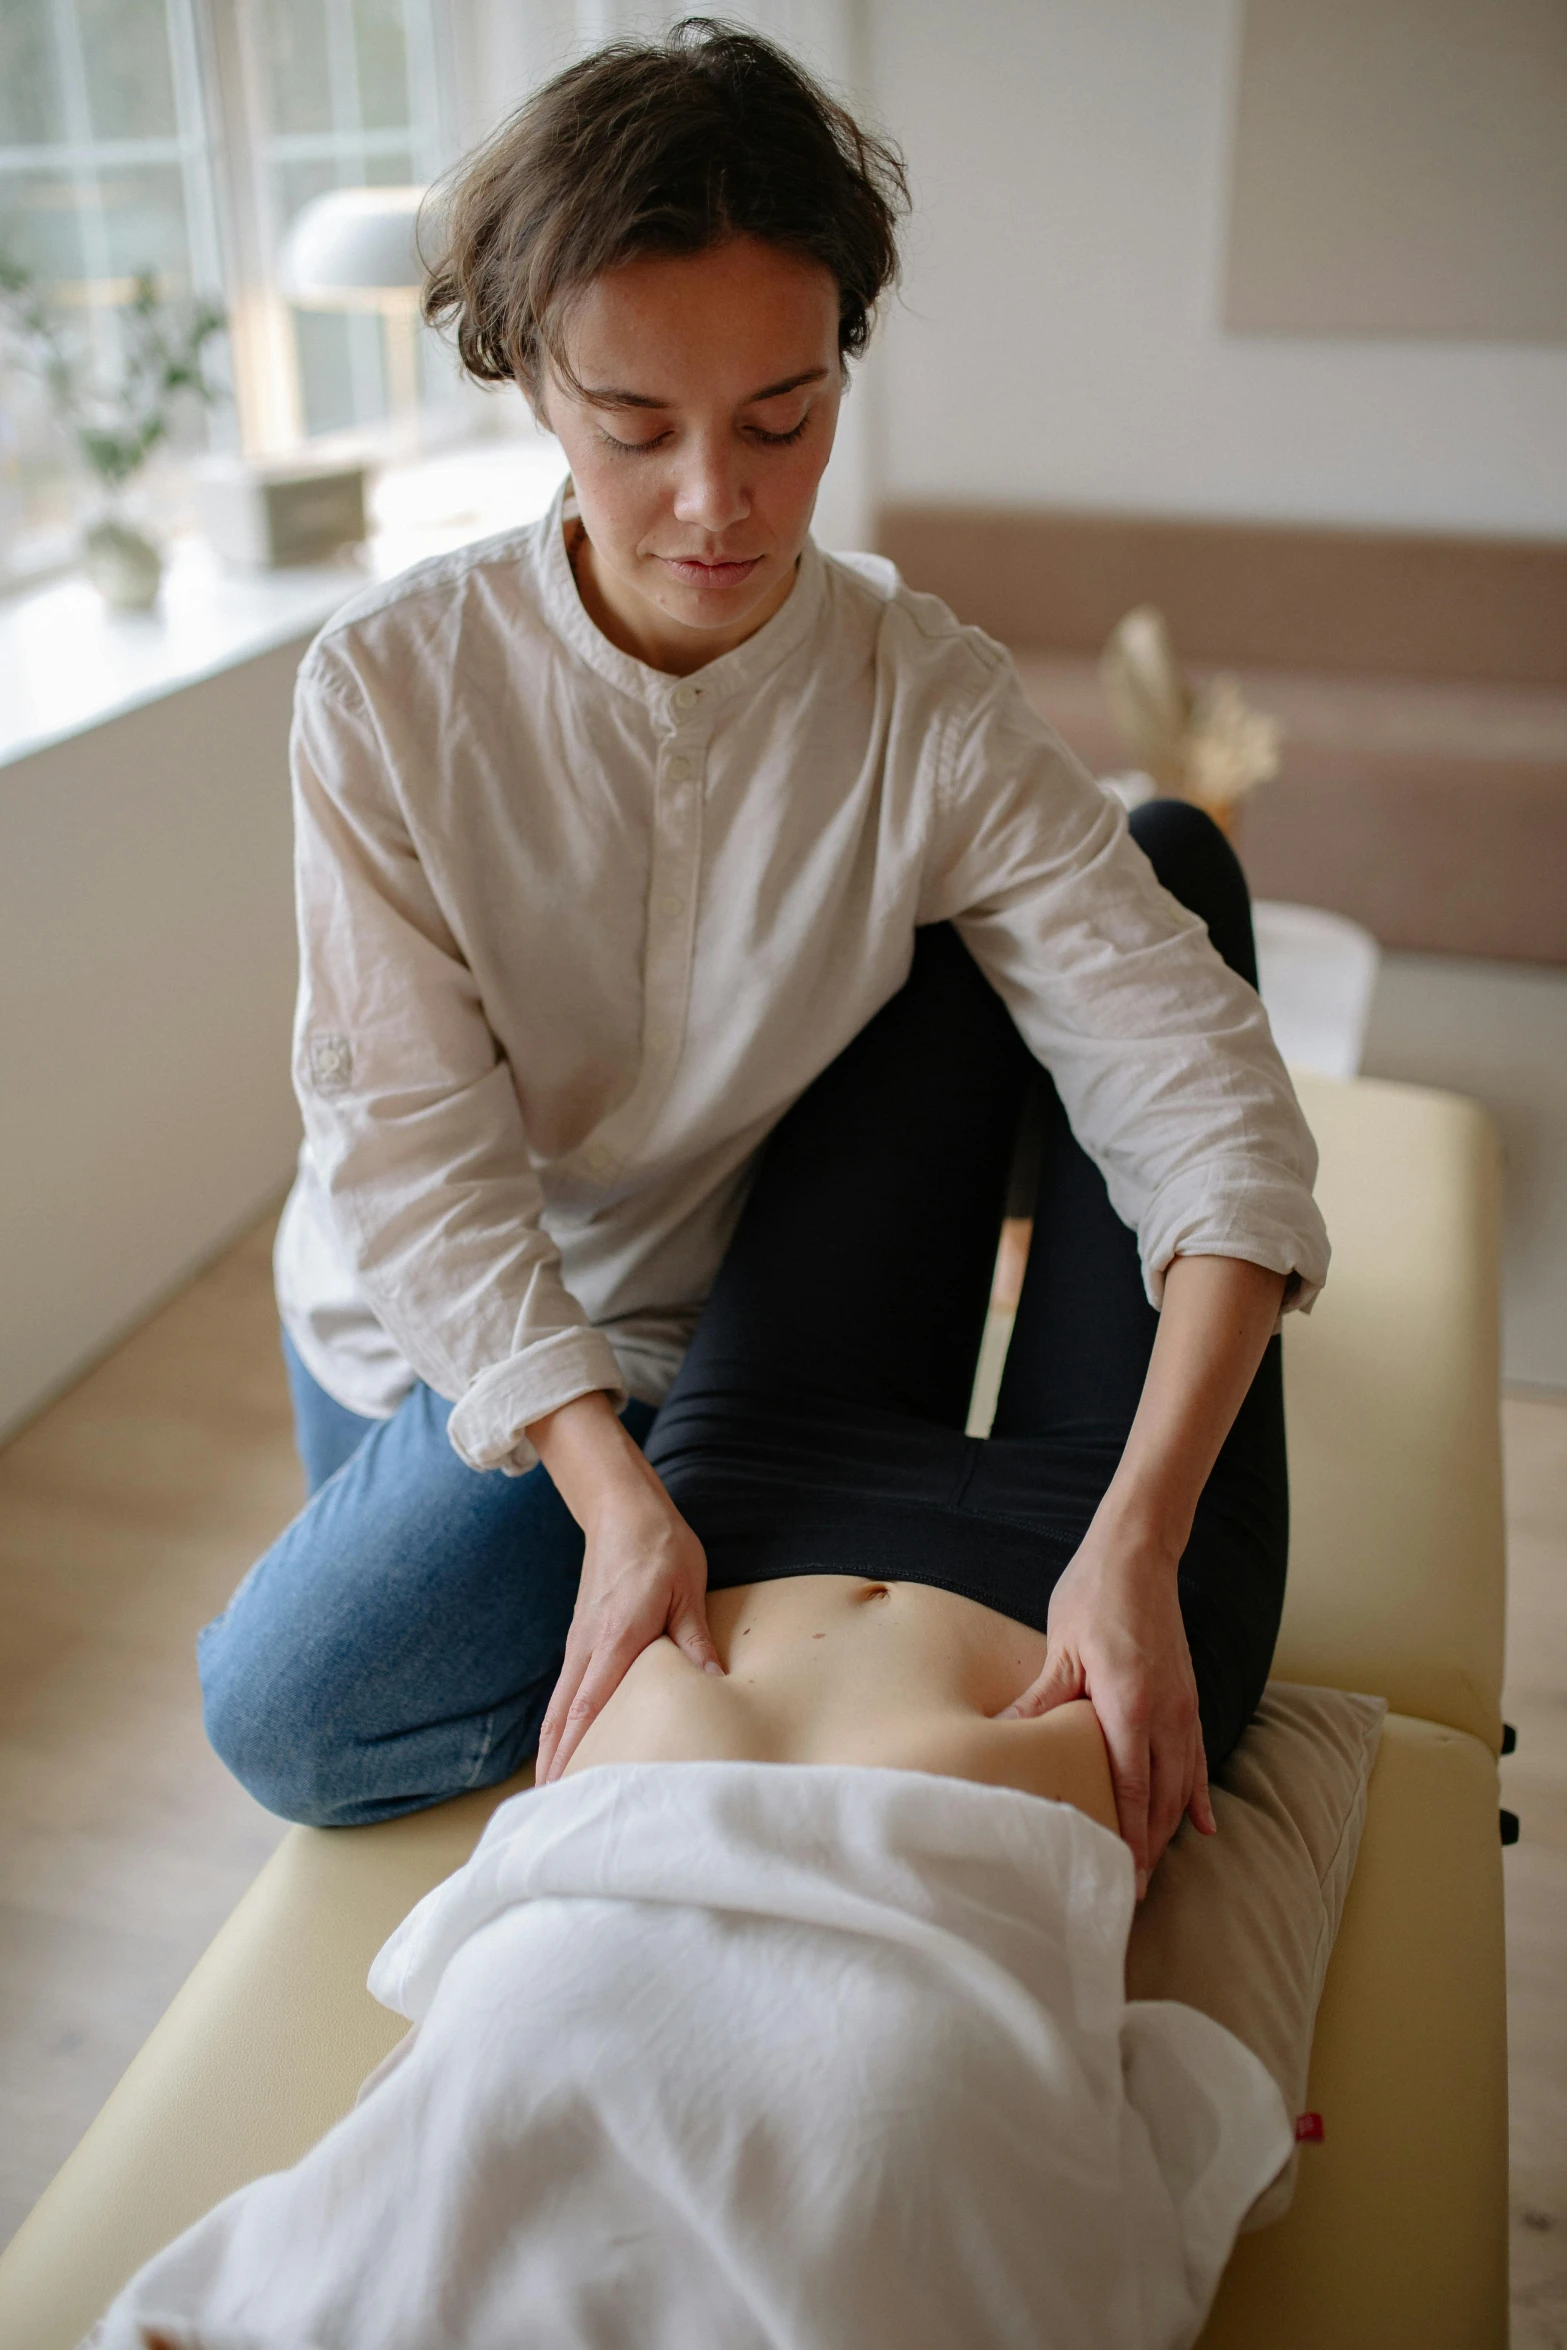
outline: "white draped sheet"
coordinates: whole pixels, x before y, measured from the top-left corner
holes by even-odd
[[[295,2168],[241,2189],[145,2267],[98,2330],[104,2350],[140,2350],[142,2325],[211,2350],[956,2350],[1179,2350],[1198,2334],[1243,2213],[1288,2156],[1292,2139],[1276,2086],[1240,2041],[1188,2007],[1125,2001],[1122,1981],[1134,1883],[1126,1848],[1076,1810],[1017,1792],[904,1771],[746,1762],[600,1767],[502,1805],[469,1863],[418,1905],[375,1960],[371,1990],[418,2025],[347,2116]]]

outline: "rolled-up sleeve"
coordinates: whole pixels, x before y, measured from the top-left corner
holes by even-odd
[[[543,1200],[511,1071],[487,1022],[478,989],[406,832],[373,716],[353,678],[319,651],[300,676],[292,748],[301,975],[293,1067],[312,1160],[368,1303],[421,1379],[454,1404],[448,1431],[455,1450],[471,1467],[525,1470],[536,1457],[522,1430],[577,1394],[603,1388],[624,1402],[622,1375],[610,1345],[563,1283],[557,1249],[541,1223]]]
[[[1220,959],[1201,922],[1166,893],[1129,833],[1124,808],[1093,781],[1026,702],[1009,661],[996,652],[994,668],[950,732],[938,782],[938,815],[921,919],[952,919],[1056,1085],[1075,1135],[1103,1172],[1115,1211],[1137,1233],[1147,1295],[1158,1305],[1167,1266],[1176,1255],[1233,1255],[1287,1276],[1286,1305],[1306,1310],[1326,1279],[1330,1246],[1312,1191],[1318,1154],[1255,991]]]

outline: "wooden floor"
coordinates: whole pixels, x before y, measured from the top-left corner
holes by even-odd
[[[267,1231],[250,1235],[0,1453],[0,2241],[13,2231],[281,1831],[225,1775],[201,1737],[193,1637],[300,1500],[271,1301]],[[1509,1802],[1523,1817],[1523,1841],[1507,1856],[1514,2156],[1514,2350],[1567,2350],[1567,1541],[1567,1399],[1516,1396],[1504,1406],[1512,1570],[1508,1715],[1521,1732],[1518,1754],[1505,1765]]]
[[[0,2239],[11,2234],[283,1831],[226,1774],[203,1740],[193,1656],[194,1635],[301,1501],[270,1289],[269,1232],[256,1231],[0,1451]]]

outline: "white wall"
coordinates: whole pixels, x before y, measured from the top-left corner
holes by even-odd
[[[876,488],[888,498],[1043,504],[1551,535],[1567,531],[1567,348],[1227,335],[1219,328],[1233,78],[1238,50],[1239,0],[866,0],[869,84],[881,119],[905,145],[918,197],[904,304],[890,317],[874,374]]]
[[[288,1073],[295,968],[287,732],[301,639],[6,766],[0,776],[0,1435],[18,1423],[266,1206],[289,1177],[300,1128]]]

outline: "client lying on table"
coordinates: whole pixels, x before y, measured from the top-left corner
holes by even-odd
[[[1044,1666],[1049,1589],[1080,1543],[1125,1447],[1158,1321],[1143,1295],[1136,1248],[1047,1089],[1033,1252],[992,1438],[962,1433],[1010,1152],[1030,1065],[1002,1007],[949,931],[922,933],[911,981],[779,1127],[648,1455],[708,1554],[710,1627],[725,1672],[703,1673],[667,1638],[642,1651],[549,1785],[501,1806],[470,1863],[416,1908],[376,1960],[371,1989],[416,2024],[354,2109],[295,2169],[242,2190],[147,2266],[104,2321],[104,2350],[158,2342],[214,2350],[512,2350],[580,2343],[694,2350],[909,2350],[1076,2344],[1171,2350],[1196,2339],[1243,2213],[1288,2156],[1292,2139],[1275,2085],[1234,2037],[1184,2006],[1126,2004],[1122,1976],[1135,1890],[1099,1722],[1084,1700],[1024,1719],[1011,1708]],[[1207,1752],[1221,1762],[1262,1694],[1282,1602],[1287,1515],[1278,1342],[1273,1342],[1207,1485],[1179,1573]]]

